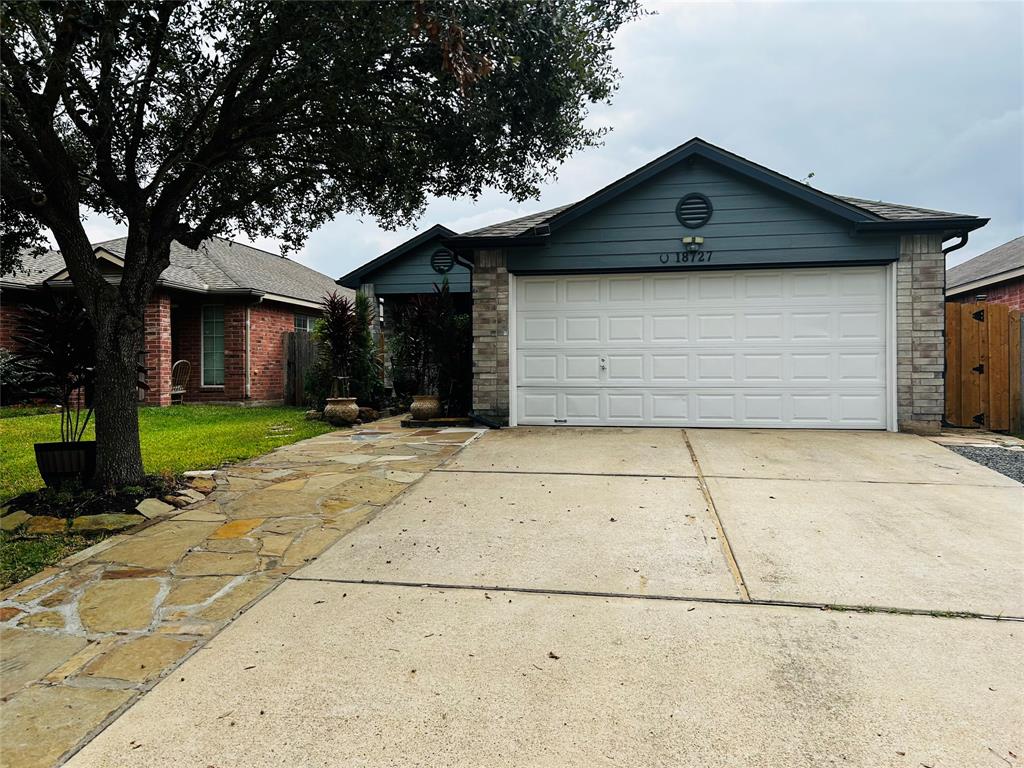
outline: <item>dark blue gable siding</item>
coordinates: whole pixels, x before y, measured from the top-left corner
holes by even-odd
[[[701,158],[673,167],[552,233],[548,245],[509,250],[509,268],[517,273],[685,269],[771,265],[885,263],[898,258],[898,239],[892,236],[852,235],[849,224]],[[708,196],[715,210],[710,222],[697,229],[687,229],[676,220],[675,207],[680,198],[693,191]],[[680,238],[691,235],[705,238],[703,261],[676,255],[684,251]]]
[[[431,293],[435,284],[441,284],[445,276],[434,271],[430,264],[431,255],[438,249],[442,247],[439,240],[433,240],[405,254],[363,278],[364,282],[373,282],[375,291],[378,296],[400,294]],[[451,291],[457,293],[468,293],[470,289],[470,278],[468,270],[457,263],[447,275]]]

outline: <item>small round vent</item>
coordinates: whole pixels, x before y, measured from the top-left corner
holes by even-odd
[[[676,216],[680,223],[687,228],[694,229],[704,226],[711,218],[713,211],[713,206],[707,197],[698,193],[691,193],[681,198],[676,207]]]
[[[442,248],[434,252],[431,257],[431,266],[434,271],[443,274],[448,272],[454,267],[454,254],[451,250]]]

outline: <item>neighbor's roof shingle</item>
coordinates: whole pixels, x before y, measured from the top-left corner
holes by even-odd
[[[1024,268],[1024,235],[949,269],[946,273],[947,291],[958,286],[997,276],[1004,273]]]
[[[333,279],[285,257],[221,238],[210,238],[194,250],[175,242],[171,245],[170,266],[161,274],[160,282],[192,290],[214,293],[221,291],[249,290],[319,303],[327,292],[339,290]],[[3,282],[19,285],[36,285],[62,270],[65,262],[58,251],[48,251],[38,257],[26,259],[25,270],[16,274],[2,276]],[[101,248],[123,259],[126,237],[93,244],[95,248]]]

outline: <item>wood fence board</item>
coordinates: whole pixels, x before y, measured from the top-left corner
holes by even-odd
[[[1019,310],[1012,310],[1008,317],[1009,381],[1010,403],[1010,430],[1020,433],[1024,428],[1021,417],[1021,398],[1022,374],[1021,343],[1021,314]]]
[[[981,331],[982,325],[973,317],[977,304],[961,304],[961,330],[962,340],[960,364],[961,368],[961,412],[957,426],[978,426],[972,421],[975,415],[982,412],[981,377],[972,369],[981,364],[981,352],[982,346]]]
[[[962,420],[962,381],[961,348],[962,339],[961,332],[961,316],[960,305],[955,303],[946,303],[945,308],[946,325],[945,340],[946,360],[945,367],[945,420],[951,424],[960,424]]]
[[[999,430],[1008,430],[1010,425],[1009,420],[1009,359],[1008,336],[1008,307],[1004,305],[992,304],[986,307],[987,351],[987,363],[985,373],[987,401],[985,426],[990,429]]]
[[[946,366],[945,379],[946,391],[945,418],[947,423],[962,427],[983,427],[1003,431],[1021,429],[1021,335],[1020,312],[1003,305],[982,303],[960,304],[946,304]],[[974,421],[979,414],[983,415],[981,423]]]

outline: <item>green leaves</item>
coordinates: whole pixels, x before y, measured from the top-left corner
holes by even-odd
[[[587,105],[610,97],[617,74],[609,62],[613,32],[639,13],[636,0],[589,2],[578,0],[403,2],[154,2],[108,3],[83,1],[60,4],[25,2],[5,6],[4,170],[28,190],[49,191],[47,210],[33,210],[9,183],[2,192],[15,211],[46,223],[78,215],[78,205],[152,227],[151,242],[166,236],[192,242],[241,230],[250,236],[283,238],[287,246],[298,247],[309,232],[342,211],[373,215],[387,227],[410,223],[431,196],[477,195],[489,185],[516,199],[529,198],[567,155],[600,140],[601,132],[583,126]],[[36,96],[48,88],[60,96],[53,109],[43,115]],[[56,195],[54,178],[67,187]],[[5,238],[6,251],[18,238]]]

